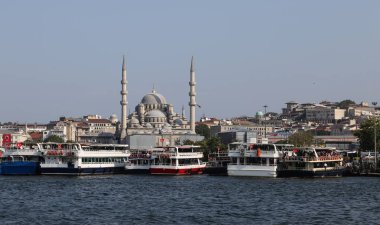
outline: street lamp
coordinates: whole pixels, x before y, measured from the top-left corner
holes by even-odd
[[[269,106],[265,105],[263,106],[264,108],[264,130],[265,128],[264,132],[264,136],[266,139],[266,108]]]
[[[375,160],[374,158],[375,166],[375,171],[377,168],[377,142],[376,131],[377,119],[376,115],[375,115],[374,132],[374,152]],[[377,104],[377,102],[372,102],[372,104],[374,107],[375,108]]]

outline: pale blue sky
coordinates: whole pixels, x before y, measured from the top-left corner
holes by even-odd
[[[203,0],[181,1],[174,0],[110,1],[38,1],[5,1],[0,1],[0,87],[1,103],[0,121],[45,122],[56,119],[60,116],[79,116],[87,114],[99,114],[106,117],[114,113],[120,116],[120,86],[122,54],[126,54],[128,78],[128,107],[132,111],[146,93],[150,92],[154,83],[158,92],[164,95],[178,113],[184,104],[188,115],[189,70],[191,55],[195,56],[197,87],[197,103],[202,106],[197,112],[197,117],[204,113],[208,116],[223,118],[244,115],[252,115],[266,104],[269,111],[280,112],[286,101],[317,102],[324,100],[337,101],[347,99],[373,101],[380,101],[380,1],[363,1],[335,0],[309,1],[300,0],[284,1],[239,1]]]

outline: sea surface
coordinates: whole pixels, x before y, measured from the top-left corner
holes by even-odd
[[[380,224],[380,179],[373,177],[353,177],[310,179],[276,179],[225,177],[203,175],[187,176],[109,175],[111,176],[90,176],[76,177],[54,176],[0,176],[0,224],[159,224]]]

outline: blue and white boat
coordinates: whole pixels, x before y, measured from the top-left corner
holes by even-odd
[[[40,174],[40,163],[42,159],[42,153],[38,151],[37,146],[34,148],[27,148],[15,145],[11,145],[6,147],[2,149],[2,155],[0,159],[1,163],[0,164],[0,175],[35,175]]]
[[[112,144],[105,144],[83,145],[76,143],[40,143],[38,145],[41,152],[42,150],[44,159],[41,163],[41,175],[80,175],[103,174],[110,174],[125,173],[125,165],[131,153],[127,149],[128,145]]]

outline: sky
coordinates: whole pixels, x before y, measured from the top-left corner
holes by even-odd
[[[82,0],[51,1],[3,0],[0,4],[0,122],[46,122],[57,119],[61,116],[78,117],[89,114],[97,114],[106,118],[115,113],[120,118],[121,65],[124,54],[127,61],[128,97],[128,109],[132,112],[145,94],[150,93],[154,84],[157,92],[165,96],[168,102],[174,105],[175,112],[181,113],[182,105],[188,117],[190,62],[192,55],[195,59],[197,103],[202,107],[197,109],[197,118],[203,115],[208,117],[229,118],[244,115],[251,116],[267,107],[267,111],[280,112],[288,101],[317,103],[324,100],[339,101],[350,99],[357,101],[380,102],[380,1],[323,0],[319,1],[287,0],[280,1],[230,0],[197,0],[187,1],[165,0],[116,1]]]

